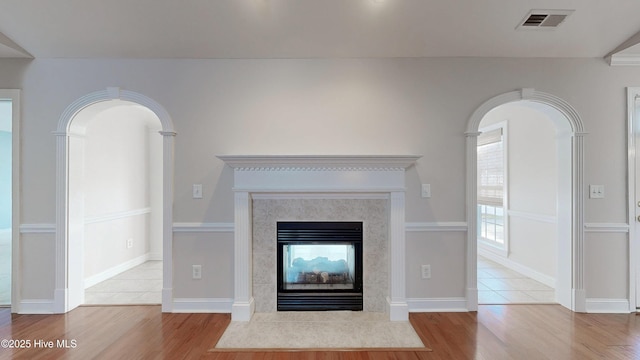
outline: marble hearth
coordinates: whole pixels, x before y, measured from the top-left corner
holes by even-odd
[[[407,321],[408,315],[405,287],[405,170],[421,157],[412,155],[370,156],[241,156],[219,155],[220,159],[234,169],[235,219],[234,262],[234,302],[232,306],[232,321],[249,321],[254,312],[274,312],[276,297],[275,274],[275,227],[277,221],[303,220],[312,221],[331,220],[364,221],[364,311],[377,312],[387,312],[391,321]]]

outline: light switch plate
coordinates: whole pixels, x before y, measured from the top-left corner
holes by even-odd
[[[431,277],[431,269],[430,265],[422,265],[421,268],[421,278],[424,279],[430,279]]]
[[[200,265],[192,265],[192,279],[201,279],[202,277],[202,266]]]
[[[431,193],[430,184],[422,184],[421,191],[421,196],[424,198],[429,198],[431,197]]]

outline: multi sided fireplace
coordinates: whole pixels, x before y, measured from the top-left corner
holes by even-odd
[[[359,311],[363,310],[362,261],[362,253],[363,239],[362,222],[277,222],[277,270],[278,274],[277,291],[277,311],[284,311],[352,310]]]

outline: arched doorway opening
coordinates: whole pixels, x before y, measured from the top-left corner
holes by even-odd
[[[72,236],[82,237],[83,257],[84,304],[99,305],[138,304],[161,304],[162,270],[162,162],[161,124],[156,115],[146,107],[128,101],[112,100],[91,105],[78,112],[69,128],[75,136],[70,142],[69,152],[69,222],[78,225]]]
[[[585,311],[586,304],[583,274],[584,211],[583,202],[583,140],[584,132],[582,122],[576,111],[560,98],[531,89],[523,89],[494,97],[483,104],[472,114],[467,127],[467,179],[467,221],[468,225],[467,240],[467,306],[470,311],[477,310],[478,300],[477,265],[478,212],[477,147],[481,121],[489,112],[499,106],[519,101],[525,101],[529,104],[557,115],[553,116],[557,134],[558,173],[557,196],[557,252],[556,301],[574,311]]]
[[[157,145],[153,155],[157,160],[161,181],[136,185],[142,194],[131,194],[120,197],[119,202],[126,202],[136,198],[148,205],[109,214],[109,205],[100,209],[101,215],[92,217],[89,222],[100,227],[100,222],[113,220],[122,221],[126,218],[145,217],[141,224],[129,226],[121,235],[125,239],[113,239],[120,249],[114,257],[129,256],[128,262],[141,260],[141,252],[162,254],[162,311],[171,311],[172,295],[172,215],[173,183],[173,124],[165,110],[158,104],[145,96],[116,88],[109,89],[89,94],[79,99],[67,108],[59,121],[57,134],[57,209],[56,232],[56,285],[54,297],[54,312],[61,313],[71,310],[84,302],[85,278],[85,237],[87,222],[86,204],[95,208],[100,201],[99,191],[90,191],[86,180],[84,156],[88,154],[85,139],[87,127],[96,117],[113,112],[133,111],[137,117],[147,118],[144,128],[149,124],[160,129],[160,140],[153,140]],[[159,240],[159,245],[151,247],[144,239],[152,234]],[[126,124],[120,123],[112,130],[124,134],[130,130]],[[94,173],[105,173],[99,166],[91,166]],[[121,176],[126,177],[127,169],[119,169]],[[87,196],[91,198],[91,203],[84,203]],[[91,269],[97,274],[99,278],[100,270]],[[147,226],[148,234],[141,229]],[[93,244],[91,251],[98,251]],[[94,174],[94,180],[101,178]]]
[[[557,303],[555,295],[558,261],[558,236],[561,232],[560,226],[567,226],[558,222],[559,198],[559,188],[570,188],[570,174],[565,170],[570,167],[567,163],[569,148],[560,146],[562,136],[570,132],[569,123],[560,112],[545,104],[522,100],[497,106],[486,114],[480,124],[478,142],[478,286],[478,304],[542,304]]]

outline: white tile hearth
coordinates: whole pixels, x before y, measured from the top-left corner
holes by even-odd
[[[411,325],[408,321],[390,321],[387,314],[371,312],[331,311],[327,312],[289,312],[255,313],[250,322],[240,322],[232,321],[216,345],[216,349],[232,349],[236,348],[251,349],[303,349],[312,348],[316,349],[329,348],[419,348],[427,350]]]

